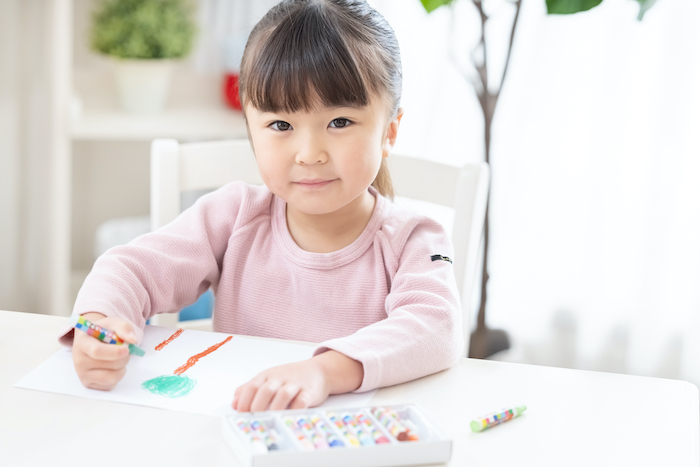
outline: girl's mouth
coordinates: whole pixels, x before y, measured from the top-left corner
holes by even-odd
[[[308,189],[319,189],[324,187],[336,180],[334,179],[329,180],[321,179],[306,179],[295,182],[300,187]]]

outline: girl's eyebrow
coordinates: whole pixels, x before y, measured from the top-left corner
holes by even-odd
[[[367,106],[362,106],[342,105],[344,106],[321,107],[308,113],[313,113],[317,112],[321,113],[332,112],[337,112],[345,110],[357,111],[361,111],[367,108]],[[279,117],[282,118],[293,115],[297,113],[307,113],[302,111],[292,112],[282,110],[277,111],[258,111],[261,116]]]
[[[342,106],[338,106],[324,107],[324,110],[331,111],[346,109],[358,110],[362,110],[366,108],[368,106],[364,105],[340,105]]]

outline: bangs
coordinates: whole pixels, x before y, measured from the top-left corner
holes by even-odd
[[[363,60],[360,53],[351,49],[343,38],[343,26],[319,4],[313,4],[294,12],[270,32],[269,36],[257,50],[251,52],[250,60],[242,65],[248,68],[241,91],[242,97],[255,108],[263,112],[284,112],[311,111],[317,107],[365,107],[370,101],[370,91],[359,69],[368,65],[357,63]],[[358,35],[356,31],[344,31],[348,33]]]

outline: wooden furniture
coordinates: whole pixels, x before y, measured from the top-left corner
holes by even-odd
[[[509,466],[515,464],[545,466],[697,466],[700,460],[700,441],[698,391],[694,385],[681,381],[498,362],[463,358],[451,369],[407,383],[379,390],[372,400],[372,404],[415,403],[454,441],[450,466]],[[223,441],[219,418],[14,388],[13,384],[59,349],[56,335],[66,318],[0,311],[0,464],[5,465],[61,465],[82,466],[165,465],[172,466],[208,465],[237,466],[235,458]],[[529,409],[523,416],[482,433],[471,433],[468,424],[469,419],[498,409],[512,403],[526,403]]]

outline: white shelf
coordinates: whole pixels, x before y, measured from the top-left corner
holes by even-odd
[[[197,73],[182,67],[176,71],[171,84],[171,91],[163,112],[153,116],[135,115],[122,111],[118,106],[113,74],[108,61],[102,66],[74,69],[74,91],[70,137],[74,141],[149,141],[155,138],[174,138],[184,142],[235,138],[247,138],[247,133],[242,112],[226,107],[222,95],[223,77]]]
[[[71,249],[74,238],[72,216],[83,216],[80,225],[94,225],[96,216],[93,212],[78,212],[71,210],[74,187],[76,183],[86,190],[103,190],[101,186],[71,176],[76,153],[84,156],[82,162],[99,171],[109,166],[104,155],[112,154],[126,142],[149,142],[156,138],[173,138],[183,142],[237,138],[247,138],[247,133],[242,113],[226,107],[222,96],[223,76],[207,72],[205,67],[196,67],[192,61],[183,60],[175,71],[165,110],[160,114],[152,116],[135,116],[121,111],[117,102],[117,94],[111,60],[89,50],[90,13],[94,5],[94,0],[60,0],[52,3],[51,27],[48,33],[52,46],[52,59],[49,64],[53,94],[60,97],[60,106],[51,116],[53,123],[58,130],[55,134],[57,141],[51,144],[54,164],[52,186],[60,192],[53,199],[51,223],[52,239],[48,270],[57,272],[50,279],[50,304],[46,309],[55,314],[70,313],[77,292],[90,269],[73,269],[87,266],[74,264]],[[148,151],[145,144],[139,144],[139,156],[148,159]],[[90,145],[72,144],[82,142],[104,142],[108,144]],[[55,100],[51,100],[48,110],[59,103]],[[99,198],[104,203],[114,203],[106,198]],[[93,154],[100,156],[93,159],[84,158]]]
[[[71,140],[111,140],[124,141],[145,140],[149,141],[155,138],[175,138],[182,141],[189,140],[209,140],[247,137],[245,123],[242,113],[221,107],[183,108],[166,109],[160,115],[148,116],[131,115],[116,109],[101,109],[87,110],[72,122],[71,131]]]

